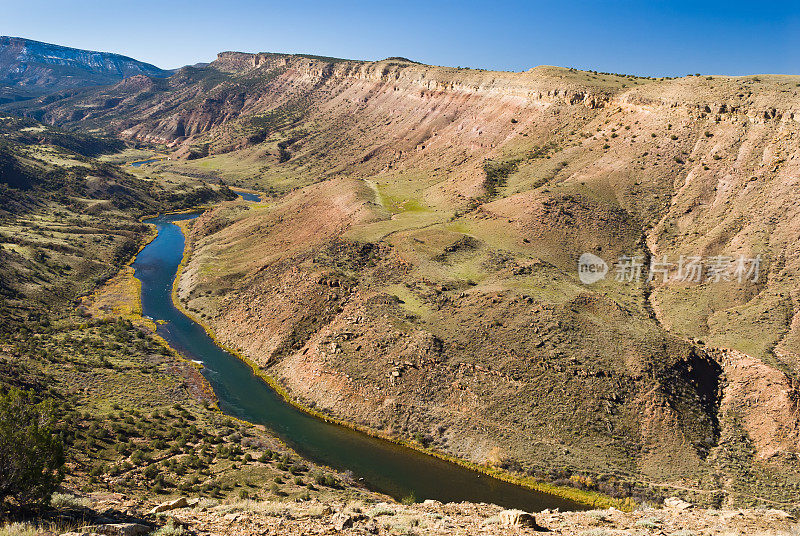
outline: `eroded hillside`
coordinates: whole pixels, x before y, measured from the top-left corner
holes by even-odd
[[[169,144],[186,160],[154,166],[155,173],[177,167],[215,175],[273,194],[260,205],[229,204],[203,216],[192,230],[193,255],[181,282],[180,295],[228,343],[237,346],[286,386],[298,401],[351,422],[469,460],[613,493],[629,493],[633,481],[654,486],[648,493],[690,492],[703,502],[795,502],[798,484],[797,281],[799,77],[693,77],[655,80],[541,67],[520,74],[433,67],[396,60],[369,63],[300,56],[224,53],[207,68],[186,68],[164,81],[135,76],[110,89],[39,102],[41,119],[71,126],[104,129],[124,137]],[[698,281],[646,277],[652,259],[678,263],[681,256],[756,258],[760,255],[760,277],[716,281],[705,266]],[[578,280],[577,258],[588,251],[612,264],[623,254],[640,260],[644,277],[617,282],[613,266],[606,280],[587,286]]]

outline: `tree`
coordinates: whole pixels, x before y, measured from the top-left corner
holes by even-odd
[[[20,507],[40,506],[47,503],[63,477],[64,453],[63,444],[56,430],[53,401],[47,400],[36,403],[29,393],[15,388],[11,388],[5,393],[0,392],[0,505],[12,499]]]

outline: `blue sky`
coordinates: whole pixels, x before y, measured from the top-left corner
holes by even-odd
[[[1,0],[0,35],[12,35],[83,48],[121,53],[168,68],[214,59],[221,50],[300,52],[357,59],[379,59],[390,56],[404,56],[424,63],[518,71],[545,64],[613,72],[650,75],[800,73],[800,2],[606,1],[582,2],[560,1],[452,2],[448,1],[356,2],[221,0],[187,2],[183,0],[141,0],[134,2],[83,0]]]

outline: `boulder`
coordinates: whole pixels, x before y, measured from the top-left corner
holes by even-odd
[[[767,516],[775,519],[792,521],[796,520],[795,516],[782,510],[774,509],[770,509],[765,512],[766,517]]]
[[[336,512],[331,518],[331,522],[337,532],[347,528],[353,527],[355,523],[367,519],[367,516],[356,509],[348,513],[344,512]]]
[[[151,527],[142,524],[134,523],[118,523],[116,524],[111,524],[99,525],[94,528],[94,532],[108,536],[139,536],[151,533]]]
[[[669,497],[664,500],[664,507],[671,508],[680,510],[684,510],[692,508],[692,504],[679,498],[675,497]]]
[[[158,505],[149,511],[149,514],[155,514],[189,506],[189,503],[186,497],[180,497],[180,498],[167,502]]]
[[[536,522],[535,518],[532,514],[519,510],[505,510],[498,515],[501,523],[504,527],[527,528],[532,528],[538,530],[543,529]]]
[[[379,534],[379,527],[377,521],[373,518],[369,518],[364,524],[363,528],[367,533],[374,534]]]
[[[355,521],[355,519],[351,516],[342,512],[338,512],[331,517],[331,521],[335,530],[340,531],[346,528],[352,527]]]
[[[111,524],[103,524],[83,527],[76,532],[71,532],[63,534],[62,536],[118,536],[140,536],[148,534],[152,531],[152,528],[146,525],[135,523],[115,523]]]

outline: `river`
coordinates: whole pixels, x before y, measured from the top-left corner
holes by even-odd
[[[412,496],[417,500],[433,499],[445,502],[467,501],[493,503],[509,508],[518,508],[528,511],[557,508],[564,510],[586,509],[583,505],[555,496],[531,490],[493,478],[426,454],[313,417],[287,403],[242,361],[215,344],[202,327],[180,312],[173,304],[171,289],[184,249],[184,235],[174,221],[192,219],[198,215],[181,214],[156,217],[146,221],[157,226],[158,236],[140,252],[134,262],[135,275],[141,282],[143,314],[159,321],[157,331],[173,347],[189,358],[204,363],[202,373],[214,389],[222,412],[249,422],[264,425],[303,457],[341,471],[349,470],[369,488],[401,499]]]
[[[147,164],[153,163],[160,162],[166,159],[166,157],[157,157],[155,158],[149,159],[130,163],[130,166],[135,167],[140,167]]]

